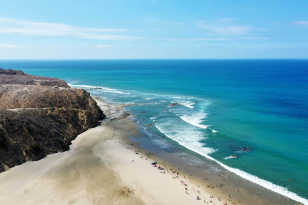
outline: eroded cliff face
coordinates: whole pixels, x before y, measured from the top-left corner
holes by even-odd
[[[38,160],[49,154],[68,150],[72,140],[78,135],[88,129],[97,125],[105,116],[86,90],[70,88],[63,80],[33,76],[25,74],[21,71],[9,70],[0,69],[0,172],[29,160]]]

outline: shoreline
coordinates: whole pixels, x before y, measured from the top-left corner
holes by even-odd
[[[169,137],[168,134],[162,131],[155,125],[157,129],[167,137],[169,141],[175,142],[189,151],[201,156],[201,157],[206,158],[211,161],[213,161],[218,165],[249,182],[261,187],[271,192],[273,192],[286,198],[304,204],[308,204],[308,199],[301,196],[294,192],[290,191],[283,185],[279,185],[274,183],[269,180],[266,180],[250,173],[246,171],[240,170],[242,169],[232,167],[227,165],[221,161],[217,160],[209,155],[208,153],[200,151],[199,149],[195,149],[193,146],[189,146],[186,144],[181,143],[181,141],[177,141],[174,137]],[[71,86],[83,87],[89,89],[101,89],[107,92],[117,93],[122,94],[130,94],[130,92],[113,88],[100,86],[84,85],[73,85]],[[192,124],[191,122],[187,122],[193,125],[202,128],[206,125]],[[191,108],[191,105],[183,105],[189,108]],[[212,132],[217,132],[213,128]],[[122,106],[125,107],[125,104]],[[210,150],[211,148],[207,148]],[[142,127],[142,125],[139,126]]]
[[[253,203],[256,204],[306,204],[307,200],[288,190],[284,188],[250,174],[243,171],[239,170],[240,174],[236,171],[235,173],[233,170],[238,170],[235,168],[229,167],[218,161],[209,156],[205,156],[202,154],[188,148],[184,146],[182,146],[186,153],[191,153],[189,157],[196,155],[202,156],[201,163],[207,162],[211,164],[211,166],[220,167],[225,173],[221,175],[227,175],[228,180],[232,180],[234,184],[238,184],[245,185],[244,188],[249,188],[250,191],[254,191],[259,192],[255,194],[247,192],[247,190],[240,190],[245,193],[240,193],[239,197],[235,197],[238,202],[244,201],[244,204],[250,204],[252,199],[257,200]],[[211,182],[212,184],[207,183],[208,177],[209,172],[204,174],[200,172],[201,167],[197,167],[196,169],[185,169],[186,161],[177,160],[178,156],[171,156],[170,153],[160,153],[155,152],[151,154],[155,159],[160,161],[168,167],[178,168],[179,166],[183,170],[183,174],[189,175],[196,181],[201,182],[204,186],[204,188],[210,188],[207,191],[220,195],[219,198],[224,198],[229,201],[231,194],[216,190],[213,192],[213,187],[217,187],[221,186],[217,184],[213,185],[213,181]],[[127,143],[134,142],[137,149],[145,154],[149,152],[148,145],[144,147],[139,145],[138,138],[135,142],[131,137]],[[264,199],[258,195],[260,194],[267,197]],[[244,195],[248,195],[245,200],[242,200]],[[248,179],[242,174],[251,176]],[[234,196],[238,195],[237,193],[232,192],[233,197]],[[258,180],[258,182],[254,180],[249,180],[252,178]],[[225,179],[223,184],[228,184]],[[284,194],[278,192],[282,190]],[[163,152],[165,151],[159,150],[159,152]],[[281,189],[279,190],[275,190],[276,188]],[[222,177],[218,174],[220,179]],[[257,183],[260,181],[263,183]],[[231,182],[230,185],[234,185]],[[290,195],[284,195],[285,193]],[[271,187],[265,186],[267,185]],[[153,144],[149,145],[152,146]]]
[[[140,152],[136,151],[136,147],[126,142],[129,136],[140,136],[134,123],[126,117],[110,120],[104,120],[102,124],[81,134],[73,141],[69,151],[61,153],[52,154],[39,161],[30,161],[9,170],[0,174],[0,204],[81,204],[85,205],[90,204],[127,204],[131,205],[152,204],[214,204],[216,205],[224,203],[223,199],[216,198],[203,191],[201,187],[188,180],[186,175],[174,173],[167,167],[162,164],[158,165],[150,158]]]
[[[190,204],[269,204],[299,204],[274,194],[274,203],[269,203],[273,193],[267,190],[252,192],[247,190],[253,190],[258,186],[243,179],[237,179],[231,172],[218,170],[214,163],[197,157],[188,151],[183,149],[172,153],[149,151],[134,139],[145,139],[142,133],[138,131],[138,127],[124,110],[122,105],[118,106],[99,101],[98,105],[102,108],[107,117],[100,125],[85,132],[78,136],[72,143],[70,151],[50,155],[39,161],[22,164],[0,174],[0,202],[4,204],[18,204],[19,200],[24,204],[77,204]],[[239,195],[233,193],[232,189],[241,191]],[[251,189],[241,188],[242,184],[247,185]],[[223,179],[224,183],[218,183],[218,179]]]

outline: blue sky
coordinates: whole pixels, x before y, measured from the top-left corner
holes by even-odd
[[[143,59],[160,58],[169,59],[196,58],[200,59],[251,58],[308,58],[308,0],[289,1],[275,0],[260,0],[256,1],[248,0],[195,0],[191,1],[169,0],[93,0],[89,1],[79,0],[16,0],[6,1],[2,0],[0,8],[0,59]]]

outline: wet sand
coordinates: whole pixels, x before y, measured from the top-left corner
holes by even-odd
[[[87,131],[80,135],[74,140],[70,151],[62,153],[53,154],[37,162],[28,162],[0,174],[0,204],[40,204],[117,204],[130,204],[134,205],[143,204],[202,204],[206,203],[215,204],[221,204],[201,188],[182,175],[178,175],[162,165],[156,164],[144,154],[136,152],[135,147],[127,143],[127,136],[137,136],[138,134],[136,127],[133,122],[126,118],[123,119],[105,120],[102,125]]]
[[[73,141],[70,151],[51,155],[37,162],[28,162],[0,174],[0,204],[23,204],[27,205],[72,204],[81,205],[94,204],[123,204],[131,205],[148,204],[152,205],[165,204],[184,204],[212,204],[216,205],[235,204],[297,204],[292,201],[259,187],[236,176],[220,167],[213,162],[202,159],[186,150],[180,150],[170,153],[162,152],[157,149],[153,152],[130,140],[133,136],[137,139],[144,139],[143,135],[138,131],[136,124],[131,121],[125,112],[119,112],[120,108],[100,102],[100,105],[107,115],[107,119],[98,127],[91,129],[80,135]]]

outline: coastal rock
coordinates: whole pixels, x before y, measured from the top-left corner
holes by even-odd
[[[170,103],[169,105],[170,107],[174,107],[178,105],[178,103]]]
[[[11,70],[7,70],[0,68],[0,85],[9,84],[28,85],[32,85],[51,86],[56,86],[65,88],[69,88],[69,87],[65,81],[63,80],[52,78],[42,77],[25,74],[23,71]]]
[[[14,166],[30,160],[38,160],[49,154],[68,150],[72,140],[81,133],[97,125],[105,116],[87,91],[80,89],[72,89],[62,80],[51,78],[47,78],[28,75],[21,71],[9,70],[0,69],[0,172],[8,169]]]

